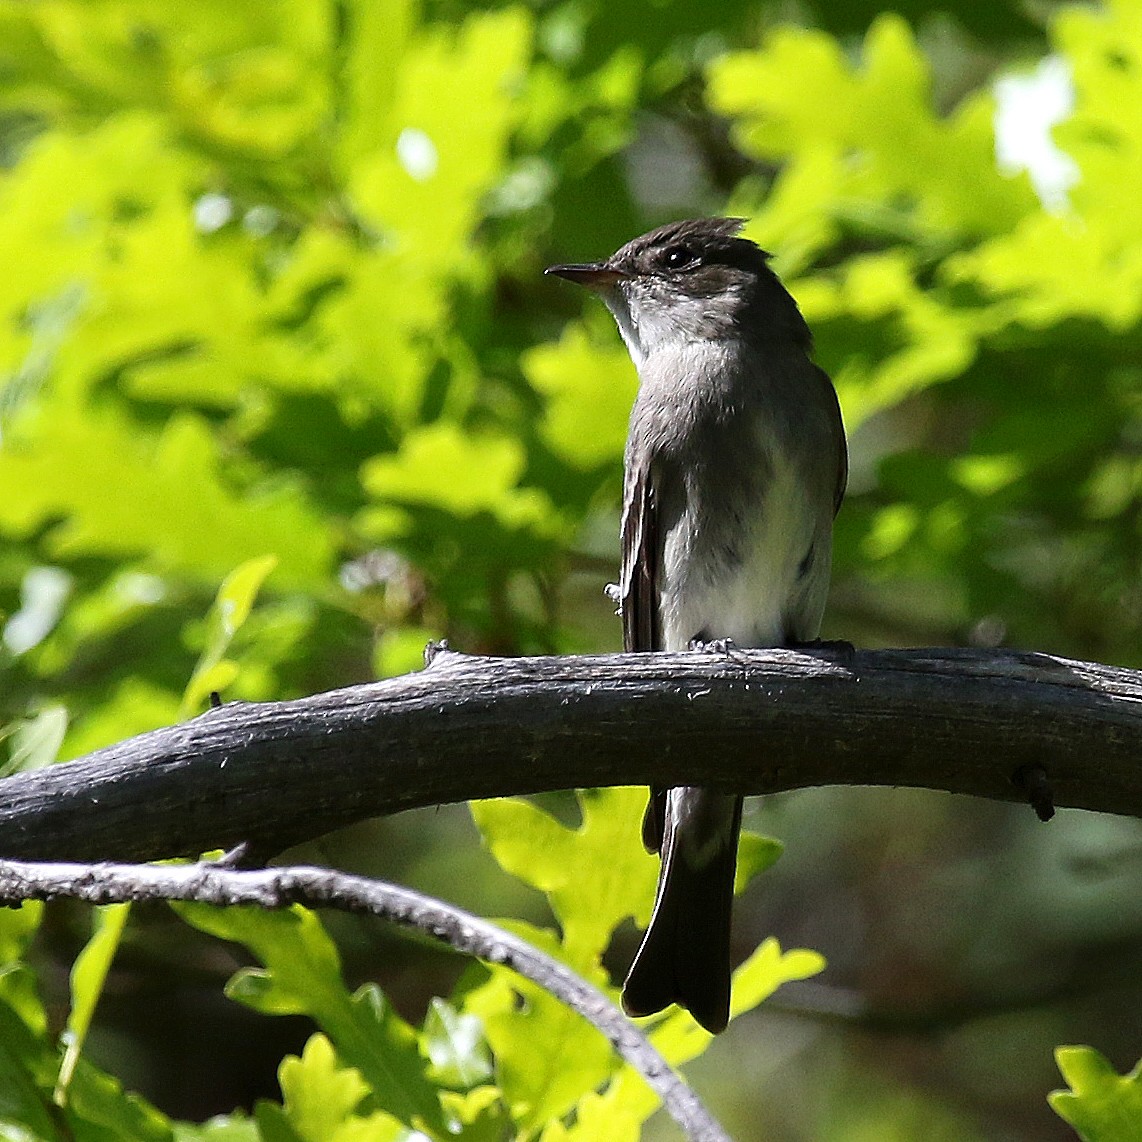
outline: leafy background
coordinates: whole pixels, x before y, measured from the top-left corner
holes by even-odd
[[[614,574],[621,450],[635,377],[605,312],[540,272],[548,262],[599,257],[654,223],[688,214],[743,213],[803,308],[843,402],[853,458],[825,634],[867,645],[1006,644],[1142,666],[1142,211],[1142,9],[1130,0],[1095,5],[902,2],[894,15],[867,3],[465,3],[460,0],[199,0],[0,0],[0,713],[10,769],[48,763],[196,712],[212,687],[246,700],[288,697],[414,669],[430,637],[469,651],[520,654],[617,649],[620,634],[600,587]],[[1138,1059],[1142,964],[1142,840],[1137,823],[1067,812],[1042,829],[1027,810],[904,790],[817,790],[768,799],[750,812],[753,826],[786,842],[786,854],[738,908],[741,958],[768,938],[822,952],[829,966],[741,1018],[688,1072],[739,1138],[832,1139],[1073,1139],[1043,1097],[1060,1082],[1053,1047],[1089,1042],[1121,1073]],[[521,1015],[504,980],[356,921],[329,919],[339,952],[308,919],[231,919],[137,908],[128,926],[103,918],[73,987],[66,976],[91,927],[86,910],[29,907],[2,917],[5,1074],[20,1077],[0,1117],[45,1138],[60,1127],[37,1101],[56,1084],[60,1030],[85,1044],[69,1083],[73,1136],[169,1137],[170,1121],[260,1109],[181,1137],[399,1137],[457,1122],[476,1139],[529,1130],[634,1137],[649,1111],[598,1045],[534,995]],[[629,881],[574,909],[614,852],[591,849],[589,805],[599,829],[637,818],[634,794],[606,794],[581,806],[568,797],[434,812],[363,825],[290,855],[400,879],[490,915],[512,916],[591,974],[622,973],[653,879],[653,864],[631,852]],[[1059,1056],[1080,1103],[1054,1103],[1093,1139],[1116,1080],[1092,1055]],[[512,877],[578,820],[575,887]],[[535,1070],[539,1040],[580,1061],[563,1090]],[[394,1103],[357,1035],[407,1064]],[[275,979],[284,946],[312,957],[310,983]],[[532,849],[510,850],[521,813],[535,826]],[[777,959],[765,986],[812,970]],[[105,1071],[147,1098],[127,1100]],[[236,944],[191,935],[185,920]],[[646,1136],[672,1136],[659,1115]]]

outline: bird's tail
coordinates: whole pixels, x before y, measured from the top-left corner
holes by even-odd
[[[728,1023],[730,992],[730,937],[733,891],[743,798],[689,787],[668,790],[661,850],[662,864],[656,901],[652,917],[624,984],[622,999],[624,1010],[634,1016],[654,1014],[674,1002],[685,1008],[711,1033],[722,1032]]]

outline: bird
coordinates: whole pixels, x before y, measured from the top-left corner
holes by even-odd
[[[812,335],[796,303],[770,266],[770,254],[740,234],[744,219],[718,217],[670,222],[628,242],[602,262],[552,265],[545,272],[592,289],[610,309],[639,376],[625,453],[618,600],[627,652],[795,646],[815,643],[819,634],[831,573],[833,522],[847,483],[847,446],[839,402],[830,378],[812,359]],[[677,1003],[711,1034],[724,1030],[730,1018],[732,904],[743,797],[699,787],[652,788],[641,831],[645,847],[662,858],[652,917],[625,980],[621,1000],[628,1016],[649,1016]]]

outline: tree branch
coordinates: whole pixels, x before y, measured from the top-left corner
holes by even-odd
[[[46,864],[0,861],[0,903],[16,904],[24,900],[68,896],[96,904],[164,900],[196,901],[217,906],[251,905],[281,909],[297,902],[311,908],[330,907],[354,913],[373,915],[426,934],[466,954],[507,966],[551,993],[594,1025],[658,1095],[665,1109],[693,1142],[731,1142],[697,1097],[642,1034],[599,990],[577,976],[571,969],[522,940],[469,913],[428,896],[384,882],[313,867],[293,867],[241,872],[206,862],[185,866]]]
[[[426,805],[573,787],[624,784],[697,784],[752,794],[836,784],[921,786],[1009,801],[1035,795],[1037,812],[1056,804],[1142,817],[1142,673],[1033,653],[954,650],[810,652],[735,650],[723,655],[699,653],[496,659],[439,652],[424,672],[284,703],[229,703],[185,723],[139,736],[72,762],[0,781],[0,856],[33,859],[150,859],[246,844],[260,857],[368,817]],[[1029,788],[1025,775],[1041,771],[1049,789],[1037,781]]]

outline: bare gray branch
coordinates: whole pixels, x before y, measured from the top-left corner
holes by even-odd
[[[288,702],[224,705],[187,722],[129,740],[69,763],[0,781],[0,856],[29,859],[151,859],[247,844],[260,857],[365,818],[419,806],[580,786],[685,783],[755,793],[837,784],[927,787],[1003,800],[1024,800],[1019,775],[1033,767],[1043,772],[1054,804],[1142,817],[1142,673],[1032,653],[950,650],[823,651],[806,653],[779,650],[498,659],[438,652],[425,672]]]

